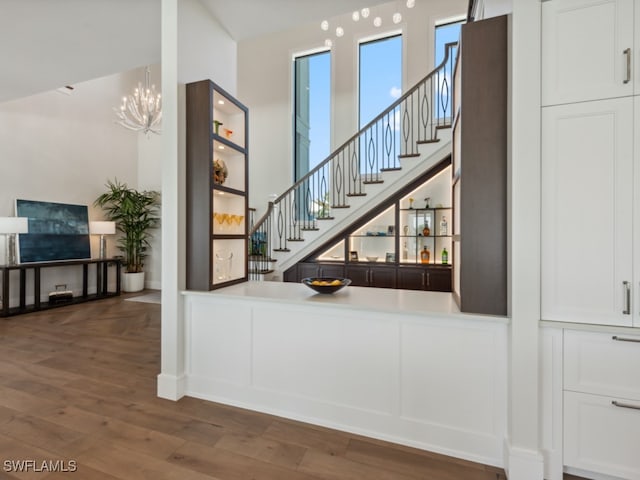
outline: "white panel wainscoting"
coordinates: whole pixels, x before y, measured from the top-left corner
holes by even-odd
[[[186,394],[192,396],[325,426],[501,467],[507,415],[507,319],[500,317],[472,316],[456,312],[448,293],[398,291],[351,286],[331,296],[318,296],[299,283],[251,282],[210,292],[185,292],[186,350]]]

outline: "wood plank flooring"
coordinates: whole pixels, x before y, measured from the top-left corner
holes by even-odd
[[[124,296],[0,320],[0,479],[46,479],[77,478],[85,480],[185,479],[252,480],[349,480],[372,479],[405,480],[505,480],[504,472],[500,469],[258,413],[191,398],[174,402],[156,398],[156,379],[160,366],[160,305],[125,301]],[[19,473],[16,461],[33,460],[37,466]],[[70,473],[43,468],[57,461],[59,469],[75,466],[78,472]]]

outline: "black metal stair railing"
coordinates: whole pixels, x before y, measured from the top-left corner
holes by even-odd
[[[445,57],[440,65],[344,143],[324,160],[286,191],[269,204],[267,211],[255,224],[251,219],[249,235],[249,263],[251,279],[259,279],[261,274],[269,272],[273,269],[272,253],[289,251],[289,243],[303,241],[303,231],[318,229],[318,222],[333,219],[332,210],[349,207],[349,197],[366,195],[364,184],[383,183],[382,172],[400,169],[400,159],[419,156],[418,148],[420,144],[438,142],[437,129],[450,127],[452,119],[452,86],[457,42],[445,45]]]

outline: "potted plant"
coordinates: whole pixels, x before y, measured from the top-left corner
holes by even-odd
[[[160,218],[158,214],[160,193],[156,191],[139,191],[128,187],[126,183],[120,183],[116,178],[113,182],[109,180],[106,185],[108,191],[101,195],[95,200],[94,205],[103,208],[107,219],[116,223],[116,228],[124,234],[118,241],[118,248],[124,253],[123,288],[125,292],[141,291],[144,287],[144,262],[149,244],[150,230],[158,226]]]

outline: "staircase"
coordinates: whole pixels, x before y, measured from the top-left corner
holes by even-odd
[[[323,243],[368,212],[412,180],[423,174],[451,153],[452,83],[457,43],[446,44],[445,58],[441,64],[291,187],[269,204],[267,211],[250,229],[249,278],[253,280],[281,280],[283,272],[310,254]]]

